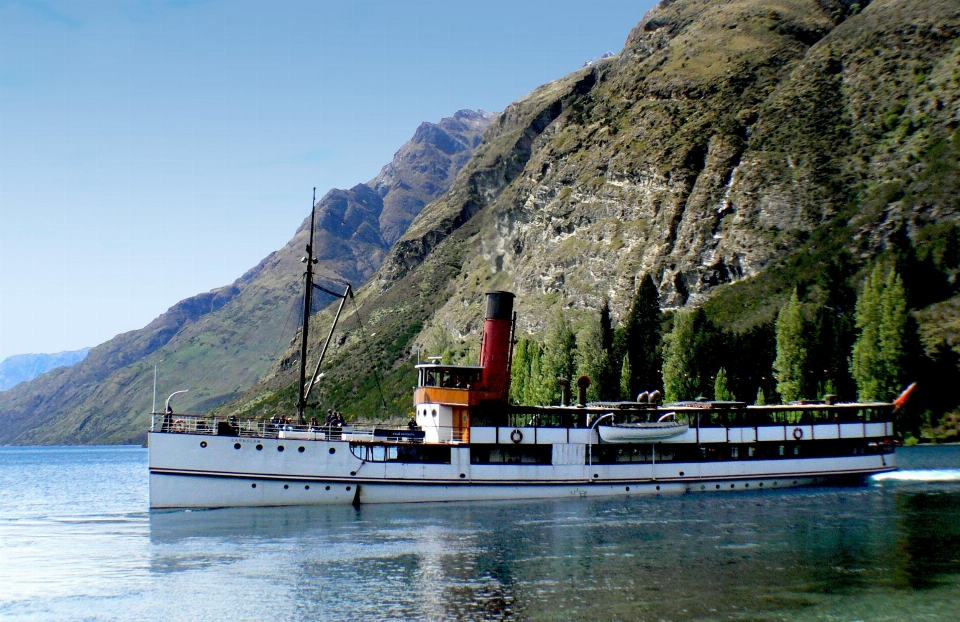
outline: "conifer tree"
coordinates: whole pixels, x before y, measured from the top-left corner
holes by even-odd
[[[605,355],[605,364],[599,371],[596,379],[598,398],[604,400],[616,400],[619,395],[619,380],[617,374],[618,370],[615,364],[615,356],[614,345],[615,335],[608,301],[604,298],[604,303],[601,309],[600,317],[601,347]]]
[[[901,279],[892,268],[884,278],[882,265],[877,264],[865,281],[856,305],[856,324],[859,334],[853,348],[850,368],[857,385],[859,400],[864,401],[875,401],[892,399],[900,388],[901,372],[905,356],[904,348],[907,320],[906,294]]]
[[[662,335],[661,323],[662,317],[659,302],[659,293],[650,274],[645,274],[636,292],[625,325],[625,354],[630,357],[631,376],[628,396],[634,396],[641,391],[657,389],[661,385],[661,359],[660,346]]]
[[[735,401],[736,399],[732,392],[728,389],[727,382],[727,374],[725,368],[720,367],[716,375],[714,387],[714,399],[718,401]]]
[[[665,402],[697,398],[699,391],[699,379],[697,375],[695,329],[696,311],[680,310],[675,313],[673,330],[664,337],[664,353],[663,372],[664,394]]]
[[[803,309],[799,299],[797,290],[795,289],[786,305],[780,309],[776,322],[777,357],[773,365],[777,380],[777,390],[784,402],[788,403],[802,398],[808,388],[807,355]]]

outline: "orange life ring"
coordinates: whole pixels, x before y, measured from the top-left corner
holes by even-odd
[[[178,419],[173,422],[173,432],[185,432],[185,421],[181,419]]]
[[[793,434],[794,439],[800,441],[803,437],[803,430],[798,427],[794,429]]]
[[[516,444],[521,442],[523,438],[522,432],[518,429],[514,429],[510,435],[511,440]]]

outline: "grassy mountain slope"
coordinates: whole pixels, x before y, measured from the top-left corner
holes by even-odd
[[[416,349],[479,335],[483,291],[505,288],[517,292],[521,334],[541,331],[553,306],[591,312],[608,299],[616,316],[623,317],[642,274],[654,275],[664,308],[706,305],[711,318],[727,329],[741,332],[769,322],[795,285],[815,284],[834,257],[849,256],[855,269],[903,244],[919,257],[925,244],[947,246],[957,219],[956,134],[960,119],[959,4],[947,0],[883,1],[855,5],[837,0],[663,1],[633,30],[620,54],[542,87],[507,108],[492,125],[447,194],[427,206],[395,244],[371,284],[359,294],[364,327],[351,315],[322,386],[321,402],[356,416],[407,412]],[[222,410],[263,413],[290,408],[293,376],[277,366],[263,382]],[[952,296],[949,284],[913,306],[918,309]],[[952,278],[958,265],[943,263],[941,273]],[[388,408],[382,408],[377,384],[383,387]]]
[[[153,395],[154,365],[159,365],[158,402],[178,389],[190,389],[174,403],[179,412],[205,412],[238,395],[258,381],[285,349],[299,322],[302,286],[300,258],[307,240],[307,218],[289,243],[229,286],[182,301],[142,329],[123,334],[91,350],[89,356],[75,367],[58,369],[0,394],[0,443],[32,444],[123,443],[144,441]],[[317,280],[333,289],[342,289],[341,282],[363,283],[375,272],[389,249],[389,241],[401,232],[424,204],[444,191],[474,148],[491,118],[488,114],[464,110],[438,124],[424,123],[374,180],[347,190],[332,190],[318,203]],[[323,307],[331,298],[322,294],[317,297],[315,309]]]

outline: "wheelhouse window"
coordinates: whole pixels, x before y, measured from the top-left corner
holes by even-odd
[[[483,368],[474,367],[430,365],[418,366],[418,386],[425,387],[433,387],[467,389],[473,389],[479,382]]]

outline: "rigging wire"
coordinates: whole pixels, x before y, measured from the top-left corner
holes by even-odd
[[[377,365],[373,367],[375,381],[385,413],[389,411],[384,396],[381,385]],[[359,313],[359,307],[357,304],[355,296],[351,296],[355,309],[355,314],[361,329],[361,335],[366,335],[366,330],[363,324],[362,319]]]
[[[288,330],[291,325],[294,312],[299,311],[302,316],[302,302],[298,305],[290,305],[286,320],[285,320],[282,331],[278,334],[277,341],[270,359],[275,361],[280,353],[281,343],[284,339],[284,336],[290,334],[289,330]],[[280,301],[278,300],[277,304],[279,305]]]

